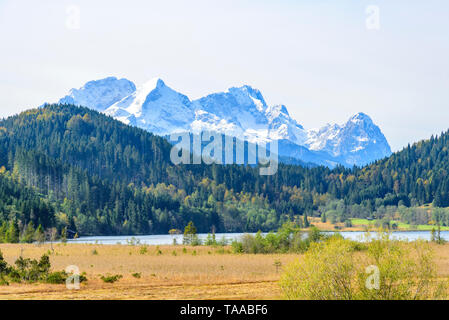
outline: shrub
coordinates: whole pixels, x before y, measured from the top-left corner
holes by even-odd
[[[219,243],[217,243],[215,233],[211,234],[209,233],[206,240],[204,244],[207,246],[215,246]]]
[[[254,236],[249,234],[245,234],[242,238],[241,240],[242,244],[243,252],[256,254],[257,253],[263,253],[264,249],[263,238],[260,232],[259,232]]]
[[[115,275],[111,275],[101,276],[100,278],[103,282],[108,283],[114,283],[121,279],[123,276],[119,274]]]
[[[198,246],[202,245],[202,243],[201,239],[199,239],[197,235],[194,235],[190,243],[190,245],[194,246]]]
[[[243,246],[241,242],[237,241],[234,240],[232,243],[232,247],[233,253],[237,253],[238,254],[243,253]]]
[[[15,279],[17,282],[24,281],[30,282],[34,282],[45,279],[49,272],[51,266],[48,255],[43,255],[38,262],[37,260],[25,259],[20,256],[15,262],[16,268],[11,270],[9,274],[10,277]]]
[[[447,281],[441,281],[437,279],[436,266],[434,262],[434,253],[429,244],[422,241],[416,241],[408,244],[390,239],[390,233],[381,233],[378,238],[372,238],[368,244],[367,257],[365,264],[374,265],[379,268],[380,280],[380,286],[379,290],[368,290],[365,286],[361,286],[361,291],[360,298],[364,299],[387,300],[406,300],[411,299],[415,300],[436,299],[447,298]],[[359,275],[361,284],[364,284],[367,280],[367,274],[363,273]]]
[[[350,300],[355,299],[381,300],[428,299],[443,298],[447,297],[447,282],[437,280],[432,251],[428,244],[423,242],[405,243],[390,239],[389,233],[380,233],[377,238],[371,238],[361,247],[355,246],[353,241],[343,239],[341,236],[333,237],[325,241],[313,243],[302,259],[289,264],[281,278],[280,285],[284,296],[288,299]],[[366,286],[372,279],[373,273],[368,271],[367,266],[378,270],[378,288]]]
[[[292,223],[286,223],[279,229],[277,233],[269,233],[264,237],[260,231],[254,236],[249,234],[242,236],[241,241],[234,241],[232,244],[233,253],[251,253],[255,254],[262,253],[268,253],[305,252],[309,247],[311,243],[323,241],[327,238],[318,228],[311,226],[306,235]]]
[[[47,275],[46,279],[44,281],[45,283],[54,284],[65,284],[70,275],[64,271],[57,271],[59,272],[54,272]],[[79,275],[79,279],[80,283],[87,281],[87,279],[85,275],[85,273]]]
[[[143,255],[147,253],[148,251],[148,250],[147,246],[141,246],[139,251],[141,255]]]
[[[192,243],[196,242],[198,241],[197,230],[193,222],[191,220],[185,228],[183,238],[183,244],[192,245]]]
[[[67,278],[68,278],[68,274],[64,271],[60,271],[58,272],[54,272],[49,274],[47,277],[45,282],[47,283],[54,284],[61,284],[65,283]]]
[[[6,261],[4,259],[3,254],[0,250],[0,275],[1,275],[8,272],[8,265]]]
[[[9,284],[9,283],[3,275],[0,275],[0,286],[8,286]]]
[[[335,238],[325,243],[313,243],[305,254],[301,261],[297,260],[286,267],[285,272],[282,276],[280,283],[283,293],[287,299],[327,300],[330,299],[350,299],[354,297],[351,288],[351,279],[355,276],[353,256],[350,253],[352,250],[349,242],[339,238]]]
[[[64,271],[50,273],[51,265],[49,256],[45,254],[38,260],[20,257],[15,262],[15,266],[9,266],[4,260],[0,250],[0,285],[8,285],[10,281],[16,283],[26,282],[29,283],[40,282],[56,284],[65,283],[65,282],[69,275]],[[80,282],[87,281],[84,273],[79,276]]]
[[[141,273],[134,273],[131,275],[135,278],[140,279],[141,277]]]

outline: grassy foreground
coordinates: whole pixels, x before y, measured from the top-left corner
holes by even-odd
[[[229,248],[173,246],[148,246],[145,250],[143,246],[75,244],[55,244],[52,251],[50,245],[16,244],[1,244],[0,248],[7,262],[11,264],[21,255],[27,258],[39,258],[42,254],[52,252],[50,258],[53,270],[62,270],[71,265],[77,265],[81,272],[87,272],[88,282],[81,284],[80,290],[67,290],[65,285],[35,284],[18,284],[12,283],[8,286],[0,286],[0,299],[282,299],[278,282],[281,276],[282,268],[292,261],[303,256],[296,254],[231,254]],[[449,244],[441,245],[431,244],[435,252],[437,268],[439,277],[449,277]],[[114,283],[104,283],[100,276],[119,275],[124,277]],[[136,278],[133,274],[139,274],[140,278]]]
[[[51,252],[50,259],[53,270],[63,270],[70,265],[77,265],[81,272],[86,272],[88,281],[81,284],[80,290],[69,290],[63,285],[54,285],[38,283],[32,284],[18,284],[12,283],[8,286],[0,286],[0,299],[279,299],[281,294],[278,283],[282,267],[276,267],[275,262],[280,261],[283,267],[299,256],[294,254],[264,255],[231,254],[230,248],[215,247],[161,246],[97,245],[87,244],[55,244],[52,251],[50,245],[18,244],[0,244],[0,248],[8,264],[13,264],[20,254],[26,258],[38,259],[42,254]],[[119,274],[124,277],[112,284],[103,282],[99,277]],[[133,274],[140,274],[137,279]]]

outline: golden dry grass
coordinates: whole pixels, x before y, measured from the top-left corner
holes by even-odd
[[[197,247],[171,246],[148,246],[148,252],[141,254],[141,246],[116,245],[56,244],[52,252],[49,244],[40,246],[25,244],[1,244],[0,249],[8,263],[12,264],[21,254],[27,258],[38,258],[43,254],[49,252],[53,270],[62,270],[71,265],[77,265],[81,272],[87,272],[88,283],[82,285],[80,290],[75,291],[67,290],[64,285],[32,284],[11,284],[7,286],[0,286],[0,299],[276,299],[281,296],[277,283],[281,274],[276,272],[275,261],[279,260],[284,265],[298,256],[293,254],[275,255],[236,255],[230,253],[230,248]],[[107,274],[121,274],[124,278],[113,284],[106,284],[99,277]],[[141,273],[141,278],[137,279],[132,276],[133,273]],[[158,254],[159,249],[163,254]],[[182,251],[185,247],[187,252]]]
[[[73,244],[56,244],[50,257],[53,270],[63,270],[69,265],[77,265],[81,271],[87,273],[88,282],[81,285],[81,290],[69,290],[63,285],[33,284],[11,284],[7,286],[0,286],[0,299],[192,299],[196,300],[207,299],[281,299],[281,294],[278,283],[281,274],[276,272],[275,261],[279,260],[284,266],[301,255],[289,254],[267,255],[232,255],[227,247],[224,254],[220,248],[206,247],[162,246],[149,246],[146,254],[140,254],[141,246]],[[21,255],[28,258],[37,258],[51,250],[50,245],[39,246],[26,244],[0,244],[0,248],[6,260],[12,264]],[[436,261],[440,277],[449,277],[449,244],[443,245],[431,244],[435,251]],[[107,274],[121,274],[124,278],[113,284],[106,284],[99,277]],[[133,278],[132,273],[141,273],[141,279]],[[161,256],[156,252],[162,250]],[[171,253],[176,251],[176,257]],[[182,252],[185,247],[187,252]],[[93,254],[95,249],[98,254]]]

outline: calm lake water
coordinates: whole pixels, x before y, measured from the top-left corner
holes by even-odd
[[[137,241],[141,244],[154,245],[172,245],[175,238],[178,244],[182,244],[183,235],[143,235],[141,236],[104,236],[82,237],[75,240],[68,240],[69,243],[112,244],[128,244],[129,241]],[[405,231],[401,232],[393,232],[393,237],[397,239],[408,241],[413,241],[418,239],[429,240],[431,236],[429,231]],[[216,233],[216,240],[219,241],[224,237],[229,243],[234,240],[238,240],[245,234],[241,233],[224,233],[222,234]],[[355,240],[363,240],[365,232],[339,232],[344,238]],[[441,234],[442,238],[449,241],[449,231],[442,231]],[[207,234],[198,234],[199,238],[203,240],[207,239]]]

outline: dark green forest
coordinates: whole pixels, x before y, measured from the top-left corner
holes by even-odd
[[[432,217],[419,206],[432,203],[436,207],[449,207],[449,133],[410,145],[389,157],[362,168],[346,168],[308,167],[280,164],[277,174],[270,176],[260,176],[258,168],[244,165],[173,165],[170,160],[171,144],[163,138],[137,128],[128,126],[90,109],[68,105],[48,105],[42,108],[30,110],[0,121],[0,239],[21,239],[34,228],[52,229],[58,234],[66,230],[79,235],[110,235],[165,234],[171,229],[182,229],[192,220],[199,232],[250,232],[275,230],[287,221],[305,221],[307,216],[325,216],[329,219],[343,222],[352,217],[369,218],[398,218],[409,223],[427,223]],[[449,224],[449,216],[445,211],[440,220],[444,224]]]

